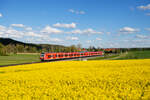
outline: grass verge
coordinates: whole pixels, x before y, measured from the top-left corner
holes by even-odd
[[[27,63],[40,61],[38,53],[37,55],[33,54],[35,55],[31,54],[15,54],[17,55],[4,56],[0,56],[0,65],[7,65],[14,64]]]

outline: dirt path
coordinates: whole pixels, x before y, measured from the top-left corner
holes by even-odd
[[[125,53],[123,53],[116,57],[112,58],[107,58],[103,60],[114,60],[119,58],[124,57],[129,53],[127,52]]]

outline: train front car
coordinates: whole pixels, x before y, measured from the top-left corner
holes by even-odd
[[[43,61],[44,61],[45,55],[45,53],[41,53],[40,56],[40,60]]]

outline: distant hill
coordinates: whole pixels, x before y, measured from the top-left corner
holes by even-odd
[[[37,46],[34,44],[28,43],[24,43],[20,41],[15,40],[8,38],[0,38],[0,43],[4,45],[5,46],[10,44],[13,45],[21,44],[24,45]]]
[[[15,45],[20,44],[34,46],[46,46],[44,45],[51,46],[59,46],[64,47],[66,46],[59,45],[45,44],[36,44],[30,43],[26,43],[19,41],[9,38],[1,38],[0,36],[0,43],[2,43],[4,45],[14,44]]]
[[[53,50],[58,49],[62,48],[61,49],[67,48],[67,47],[60,45],[44,44],[36,44],[30,43],[26,43],[19,41],[9,38],[0,38],[0,43],[4,45],[4,46],[11,45],[17,46],[18,45],[23,45],[24,47],[28,46],[29,47],[34,47],[38,49],[36,50],[44,49],[48,50],[49,49],[55,49]]]

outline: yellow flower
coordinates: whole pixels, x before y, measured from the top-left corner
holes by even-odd
[[[0,100],[28,100],[34,99],[37,100],[50,100],[57,99],[64,100],[68,99],[81,100],[94,99],[101,100],[118,99],[116,100],[125,99],[150,99],[150,59],[146,59],[142,60],[125,60],[93,61],[70,61],[52,62],[35,64],[23,65],[13,66],[2,68],[0,68]]]

